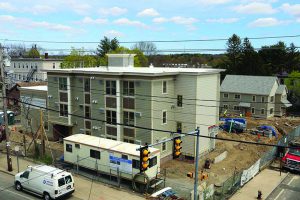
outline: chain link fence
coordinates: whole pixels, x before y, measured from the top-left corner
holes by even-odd
[[[213,198],[215,200],[229,199],[238,189],[242,187],[241,184],[242,171],[240,172],[234,173],[234,175],[229,178],[224,182],[219,187],[215,186],[215,190]],[[273,147],[270,151],[266,152],[260,159],[260,170],[261,170],[268,166],[275,158],[279,156],[278,153],[277,147]],[[300,126],[299,126],[285,136],[282,137],[277,143],[277,145],[285,146],[296,137],[300,137]]]

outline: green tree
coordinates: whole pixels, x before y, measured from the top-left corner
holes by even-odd
[[[27,56],[27,57],[32,58],[40,58],[40,54],[38,50],[36,45],[33,45],[31,49],[28,51]]]
[[[97,52],[96,52],[99,57],[105,57],[105,56],[108,52],[117,50],[119,47],[119,41],[115,38],[111,40],[108,37],[104,36],[105,37],[101,40],[99,46],[98,44]]]
[[[95,67],[97,64],[97,59],[93,56],[84,54],[84,48],[78,49],[73,48],[75,47],[71,47],[72,51],[71,49],[70,55],[65,57],[63,62],[62,64],[62,68],[78,68],[91,67]]]
[[[227,44],[227,55],[230,67],[229,70],[229,72],[237,72],[240,65],[240,60],[242,48],[241,41],[240,37],[235,34],[234,34],[228,39]]]
[[[287,87],[289,91],[289,99],[290,99],[292,103],[299,101],[300,101],[300,71],[294,71],[289,74],[288,78],[285,79],[285,84]]]

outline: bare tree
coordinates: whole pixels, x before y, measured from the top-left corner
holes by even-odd
[[[157,52],[157,48],[155,44],[156,43],[150,42],[146,42],[143,41],[139,42],[132,46],[132,49],[137,49],[141,51],[146,55],[148,56],[151,55],[155,55]]]

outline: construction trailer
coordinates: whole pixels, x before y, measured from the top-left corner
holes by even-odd
[[[64,161],[68,163],[96,171],[99,173],[118,176],[121,178],[144,184],[148,184],[149,185],[152,180],[155,180],[160,172],[160,153],[159,149],[153,148],[149,148],[150,153],[149,158],[149,168],[144,173],[140,174],[140,151],[136,151],[141,146],[139,145],[113,140],[82,134],[75,134],[64,138]]]

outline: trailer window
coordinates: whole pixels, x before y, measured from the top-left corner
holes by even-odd
[[[66,151],[68,152],[72,152],[72,144],[66,144]]]
[[[60,178],[59,180],[58,178],[58,186],[60,187],[64,185],[65,185],[65,179],[64,178]]]
[[[90,153],[90,157],[97,159],[100,159],[100,151],[92,150],[91,148]]]
[[[122,155],[122,159],[128,160],[128,155]]]
[[[157,157],[156,156],[150,159],[149,160],[149,168],[150,168],[156,165],[157,163]]]
[[[138,160],[133,159],[132,162],[132,168],[139,169],[140,167],[140,161]]]

